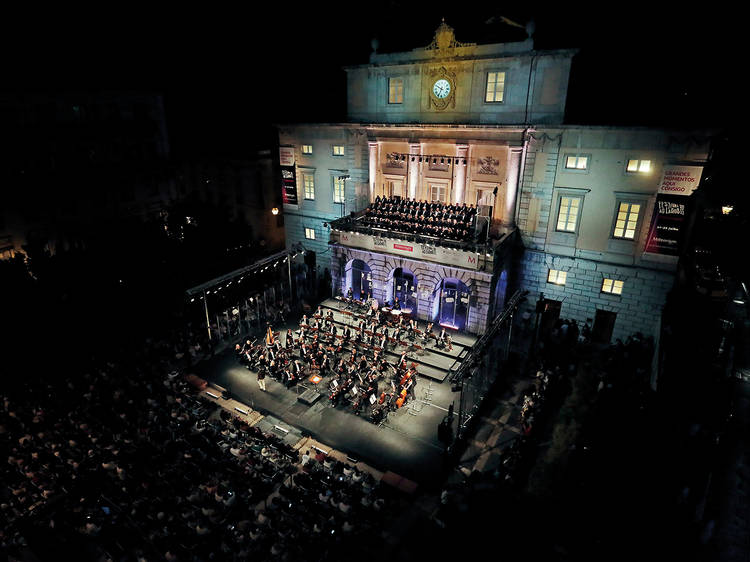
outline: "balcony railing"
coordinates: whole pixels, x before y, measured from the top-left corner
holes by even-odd
[[[375,227],[364,222],[365,210],[340,218],[330,222],[331,229],[335,231],[351,232],[386,238],[393,238],[421,244],[436,246],[471,252],[486,252],[492,245],[493,240],[488,239],[483,228],[469,240],[455,240],[419,234],[413,232]],[[484,221],[484,217],[477,217],[482,227],[481,221]]]

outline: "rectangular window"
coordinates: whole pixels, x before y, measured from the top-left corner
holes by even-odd
[[[623,281],[604,278],[602,286],[601,291],[607,293],[621,295],[623,287],[624,282]]]
[[[389,78],[389,83],[388,104],[403,104],[403,78]]]
[[[305,228],[305,238],[311,240],[315,240],[315,230],[312,228]]]
[[[618,206],[613,235],[613,237],[618,238],[632,240],[635,238],[636,227],[641,204],[635,203],[620,202]]]
[[[445,203],[446,186],[442,184],[430,184],[430,197],[432,202],[436,202]]]
[[[344,156],[345,152],[345,149],[343,145],[333,145],[332,152],[333,156]]]
[[[550,269],[548,275],[548,282],[559,285],[565,285],[566,283],[567,272],[558,270]]]
[[[333,177],[333,197],[334,203],[343,203],[345,200],[345,179],[340,177]]]
[[[565,169],[586,170],[587,168],[588,160],[588,156],[567,156],[565,162]]]
[[[581,198],[579,197],[561,196],[556,229],[557,231],[568,232],[576,232],[577,220],[580,209]]]
[[[313,152],[312,145],[303,144],[302,147],[302,153],[307,155],[311,155]]]
[[[315,196],[314,175],[312,174],[303,174],[304,198],[308,200],[314,200]]]
[[[487,75],[486,94],[485,99],[486,102],[503,102],[504,98],[504,94],[505,72],[489,72]]]
[[[626,170],[629,173],[647,173],[651,171],[651,160],[628,159]]]

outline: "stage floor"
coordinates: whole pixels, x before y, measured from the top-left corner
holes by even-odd
[[[311,405],[300,402],[297,396],[315,385],[308,382],[288,389],[270,377],[266,378],[267,392],[260,391],[255,373],[239,363],[231,348],[196,365],[192,371],[201,378],[228,389],[234,398],[265,415],[271,415],[324,443],[382,471],[391,471],[425,486],[438,483],[444,459],[445,445],[438,440],[438,425],[448,413],[451,402],[458,411],[459,392],[453,393],[447,377],[450,366],[456,368],[475,340],[472,336],[460,335],[461,345],[454,339],[453,353],[440,353],[430,347],[424,356],[409,355],[410,359],[419,364],[419,377],[415,399],[388,415],[387,419],[380,425],[371,424],[368,413],[362,417],[352,414],[348,406],[331,407],[327,397],[327,379],[320,383],[320,398]],[[339,310],[337,301],[328,301],[323,305],[333,307],[337,323],[348,320]],[[398,355],[388,355],[392,362]],[[429,369],[431,376],[423,374]],[[286,331],[286,326],[279,328]]]

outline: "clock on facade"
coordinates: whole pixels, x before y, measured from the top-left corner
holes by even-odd
[[[444,99],[450,94],[451,90],[451,86],[449,81],[445,79],[439,79],[434,83],[432,91],[435,97],[439,99]]]

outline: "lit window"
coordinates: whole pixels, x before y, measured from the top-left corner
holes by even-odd
[[[430,184],[430,192],[431,202],[438,202],[443,203],[445,200],[446,186],[441,184]]]
[[[315,230],[312,228],[305,228],[305,237],[306,239],[315,240]]]
[[[345,178],[335,177],[333,179],[333,197],[334,203],[343,203],[345,199]]]
[[[315,200],[314,174],[303,174],[304,198],[310,200]]]
[[[618,207],[613,236],[616,238],[620,238],[632,240],[635,238],[636,227],[641,204],[621,202]]]
[[[312,145],[302,145],[302,153],[305,154],[309,155],[313,153]]]
[[[565,162],[565,169],[587,170],[588,156],[567,156]]]
[[[550,269],[548,275],[548,282],[559,285],[565,285],[566,283],[567,272],[558,270]]]
[[[389,85],[388,104],[403,104],[403,78],[389,78]]]
[[[602,286],[602,292],[619,295],[623,294],[622,293],[623,285],[623,281],[604,278]]]
[[[630,173],[647,173],[651,171],[651,160],[628,159],[626,171]]]
[[[335,156],[344,156],[345,153],[345,149],[343,145],[333,145],[332,154]]]
[[[485,102],[502,102],[504,98],[504,94],[505,72],[489,72],[487,75],[487,80]]]
[[[572,197],[562,196],[560,200],[559,210],[556,230],[566,232],[575,232],[577,223],[577,219],[580,209],[581,197]]]

